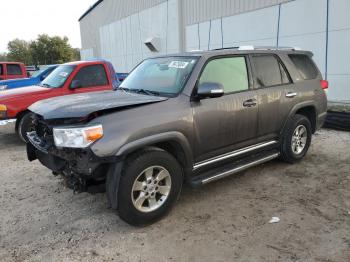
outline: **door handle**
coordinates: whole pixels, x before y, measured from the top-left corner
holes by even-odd
[[[251,99],[244,101],[243,104],[244,107],[252,107],[257,105],[257,100],[255,99]]]
[[[288,92],[286,95],[287,98],[292,98],[298,95],[297,94],[296,92]]]

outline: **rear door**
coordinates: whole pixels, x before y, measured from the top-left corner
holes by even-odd
[[[250,56],[254,73],[254,84],[257,91],[259,108],[258,119],[258,136],[259,142],[272,139],[277,138],[284,122],[290,111],[294,97],[293,85],[290,76],[280,58],[274,54],[255,54]],[[290,98],[286,98],[287,95],[290,94]]]
[[[23,74],[22,68],[20,64],[6,64],[6,71],[7,79],[13,79],[24,78],[25,76]]]
[[[246,56],[224,56],[226,57],[215,58],[209,61],[205,66],[198,80],[199,84],[205,82],[213,82],[222,84],[225,92],[224,96],[217,98],[210,98],[192,102],[194,118],[195,140],[195,161],[202,161],[234,150],[249,145],[254,144],[256,135],[258,109],[256,91],[251,89],[248,60]]]
[[[75,81],[79,81],[80,85],[80,87],[75,89],[71,92],[78,93],[107,90],[108,89],[112,89],[106,72],[105,66],[102,64],[96,64],[94,65],[88,65],[81,68],[79,70],[74,77],[70,85]]]

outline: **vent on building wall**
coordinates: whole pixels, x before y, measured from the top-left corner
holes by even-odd
[[[150,51],[155,52],[159,52],[160,50],[160,39],[157,37],[151,37],[147,39],[144,43],[148,48]]]

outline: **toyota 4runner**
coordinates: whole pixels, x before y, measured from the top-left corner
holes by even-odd
[[[37,159],[56,174],[61,174],[76,191],[82,191],[95,184],[105,184],[108,201],[111,208],[117,209],[120,217],[131,225],[143,225],[151,223],[165,215],[178,198],[184,181],[198,187],[276,158],[292,163],[301,160],[308,151],[313,133],[322,126],[326,116],[327,102],[325,90],[328,86],[312,59],[312,53],[291,48],[276,49],[270,48],[231,48],[202,52],[195,52],[151,58],[144,61],[135,68],[117,90],[72,95],[44,100],[36,103],[29,108],[34,113],[32,119],[35,131],[28,133],[27,153],[30,161]]]

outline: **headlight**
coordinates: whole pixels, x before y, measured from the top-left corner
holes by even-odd
[[[0,90],[3,90],[7,89],[7,85],[0,85]]]
[[[102,125],[95,125],[97,126],[92,126],[80,128],[54,128],[53,131],[55,145],[58,147],[81,148],[85,148],[94,142],[103,137],[103,130]]]
[[[7,106],[5,105],[0,104],[0,119],[6,119],[7,117]]]

